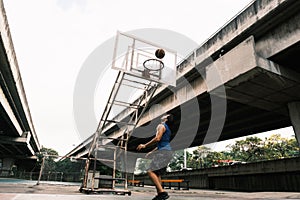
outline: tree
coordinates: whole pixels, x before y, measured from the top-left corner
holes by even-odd
[[[188,165],[193,168],[197,169],[215,166],[226,165],[233,161],[250,162],[287,158],[296,156],[300,156],[300,150],[297,142],[295,138],[290,139],[281,137],[279,134],[277,134],[264,139],[256,137],[247,137],[246,139],[242,140],[235,141],[235,143],[227,146],[228,150],[227,151],[217,152],[212,151],[210,148],[204,146],[200,146],[195,150],[193,152],[188,161]],[[181,159],[181,151],[175,156],[175,160],[172,164],[172,168],[176,169],[180,169]]]
[[[207,155],[211,153],[212,152],[211,148],[204,146],[200,146],[195,150],[193,152],[191,158],[189,161],[190,165],[193,169],[198,169],[207,167],[207,163],[208,164],[206,159]]]
[[[182,170],[184,165],[184,150],[177,150],[179,151],[175,151],[173,155],[173,159],[170,162],[168,166],[172,171],[175,171]],[[187,167],[188,168],[192,167],[191,166],[192,154],[187,151],[186,153]]]
[[[265,158],[269,160],[270,159],[278,159],[283,158],[292,157],[298,154],[299,152],[299,147],[295,138],[290,139],[281,137],[279,134],[274,134],[276,135],[272,135],[270,138],[266,138],[265,143],[265,149],[266,154]]]
[[[173,155],[173,159],[170,161],[169,166],[170,167],[171,171],[177,171],[182,169],[183,163],[184,151],[182,150],[178,150],[180,151],[175,151]]]
[[[290,139],[281,137],[278,133],[263,140],[257,137],[248,137],[244,140],[236,141],[234,145],[229,145],[231,157],[235,160],[251,162],[265,160],[271,160],[276,159],[287,158],[299,155],[299,147],[295,138]]]
[[[210,152],[205,158],[205,167],[212,167],[216,166],[223,165],[223,163],[219,161],[227,160],[231,160],[232,158],[227,152],[221,151],[223,152]]]
[[[261,160],[264,156],[265,151],[264,147],[264,143],[260,138],[256,137],[248,137],[244,140],[240,140],[235,142],[235,144],[227,146],[231,149],[230,151],[231,155],[234,160],[245,161],[254,161]]]
[[[43,157],[45,157],[45,160],[43,172],[46,173],[50,172],[51,171],[56,171],[56,164],[55,159],[57,158],[58,154],[58,152],[53,149],[49,148],[42,147],[40,151],[40,154],[38,154],[39,165],[41,166]]]
[[[137,159],[137,165],[135,169],[135,172],[138,174],[145,174],[147,171],[151,162],[151,160],[150,159],[146,159],[140,158],[141,159]]]
[[[68,158],[65,159],[61,161],[57,161],[56,164],[56,171],[65,173],[80,172],[82,171],[84,164],[85,161],[84,160],[72,161]]]

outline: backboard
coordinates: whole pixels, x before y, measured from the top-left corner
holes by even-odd
[[[152,81],[168,85],[176,86],[176,73],[177,55],[176,51],[161,46],[150,41],[146,41],[142,39],[126,33],[117,32],[115,43],[114,50],[112,65],[112,69],[120,70],[138,77]],[[164,54],[163,58],[158,58],[154,53],[159,49],[163,49]]]

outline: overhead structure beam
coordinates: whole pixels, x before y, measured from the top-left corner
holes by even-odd
[[[288,102],[288,106],[291,122],[292,123],[295,134],[297,141],[300,148],[300,102],[290,102],[289,104]]]
[[[9,102],[7,100],[3,91],[1,87],[0,88],[0,102],[5,111],[8,116],[8,117],[13,125],[13,128],[14,126],[16,132],[21,136],[23,132],[18,121],[15,116],[13,111],[10,106]]]

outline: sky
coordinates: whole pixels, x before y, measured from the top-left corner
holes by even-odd
[[[13,0],[4,0],[4,4],[24,86],[39,143],[45,147],[55,149],[60,155],[64,155],[82,141],[77,131],[74,119],[73,102],[73,94],[77,76],[85,60],[96,48],[108,39],[114,36],[118,30],[125,32],[136,29],[149,28],[168,29],[182,34],[200,44],[206,40],[247,5],[253,0],[189,0],[185,1],[173,0],[155,0],[149,1],[133,0],[127,1],[119,0]],[[100,116],[99,112],[95,115]]]

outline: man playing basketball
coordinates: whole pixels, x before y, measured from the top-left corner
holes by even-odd
[[[146,155],[146,157],[150,155],[151,154],[153,154],[153,158],[149,168],[147,172],[150,178],[154,184],[156,188],[157,192],[157,196],[154,197],[153,200],[164,200],[169,198],[169,197],[168,193],[164,191],[161,184],[160,179],[161,181],[161,175],[163,175],[166,171],[167,166],[172,157],[172,150],[170,145],[171,131],[169,127],[170,123],[174,122],[173,121],[173,116],[170,114],[166,114],[168,115],[164,115],[161,119],[162,123],[158,125],[156,131],[156,135],[152,140],[145,144],[140,144],[137,148],[137,150],[140,150],[146,148],[146,147],[156,143],[157,147],[152,151]]]

